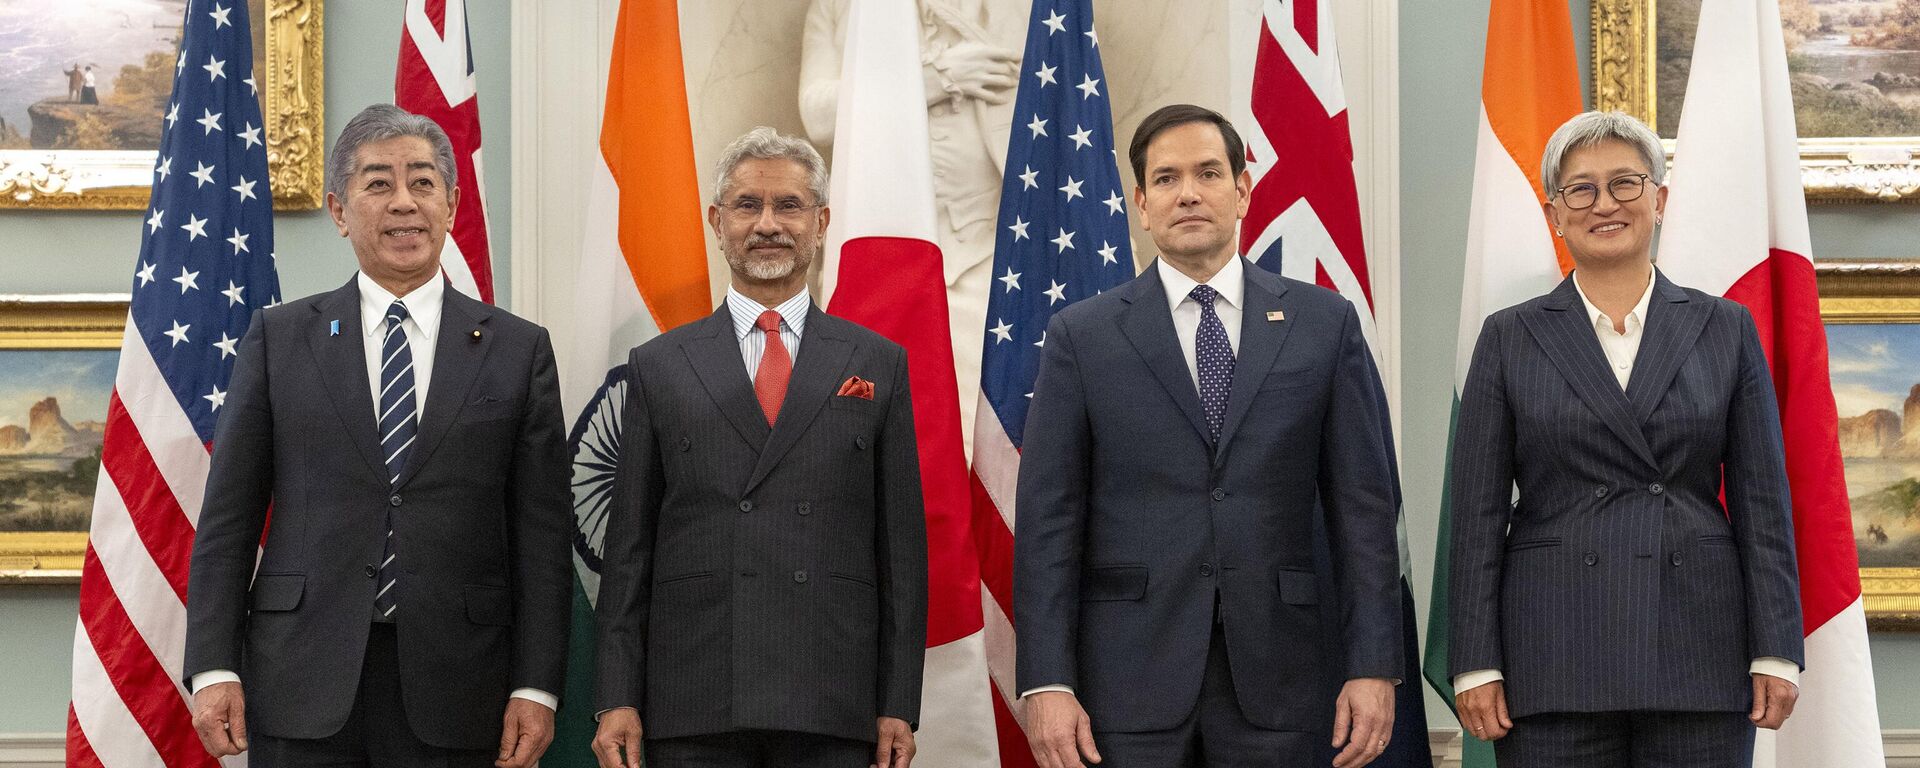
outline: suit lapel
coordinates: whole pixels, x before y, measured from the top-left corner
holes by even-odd
[[[356,446],[370,471],[385,479],[384,455],[380,448],[377,432],[376,414],[369,389],[358,288],[352,279],[346,285],[311,305],[314,313],[306,332],[309,348],[317,368],[321,372],[320,385],[331,401],[344,429]],[[336,320],[340,326],[336,334],[331,327]]]
[[[1550,294],[1542,305],[1521,313],[1523,322],[1553,364],[1577,395],[1635,454],[1654,467],[1658,466],[1638,422],[1632,418],[1631,406],[1611,372],[1589,319],[1580,301],[1572,279],[1568,277]]]
[[[774,426],[743,493],[751,491],[778,463],[806,430],[835,390],[851,356],[853,345],[833,324],[839,320],[827,316],[816,307],[809,305],[805,330],[784,401]]]
[[[1626,393],[1634,408],[1636,423],[1643,424],[1650,418],[1670,385],[1680,366],[1694,346],[1710,314],[1711,304],[1706,302],[1693,302],[1685,291],[1672,283],[1656,270],[1654,295],[1643,323],[1642,340]]]
[[[1282,309],[1281,298],[1288,289],[1283,281],[1263,268],[1244,263],[1245,284],[1240,331],[1240,348],[1237,352],[1232,385],[1217,449],[1214,453],[1215,466],[1221,465],[1238,427],[1243,421],[1266,375],[1272,368],[1293,324],[1285,321],[1267,322],[1266,313]]]
[[[416,444],[395,487],[408,483],[424,466],[469,400],[468,395],[492,344],[491,334],[481,332],[492,311],[489,307],[458,292],[449,285],[445,290],[433,361],[433,369]]]
[[[757,452],[762,450],[770,431],[746,370],[728,307],[723,303],[716,312],[703,322],[697,333],[682,343],[682,349],[714,403],[745,441]]]
[[[1131,283],[1130,295],[1123,297],[1131,305],[1123,312],[1122,331],[1206,445],[1209,440],[1209,432],[1196,386],[1181,349],[1166,300],[1165,289],[1158,275],[1157,267],[1150,265],[1141,276]]]

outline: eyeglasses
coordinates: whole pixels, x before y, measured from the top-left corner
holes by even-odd
[[[1644,192],[1651,175],[1642,173],[1616,177],[1606,183],[1608,193],[1616,202],[1625,203],[1639,199]],[[1588,181],[1560,187],[1555,193],[1567,208],[1574,210],[1583,210],[1591,207],[1597,203],[1599,194],[1599,186]]]
[[[770,206],[757,198],[742,198],[719,206],[727,211],[732,219],[742,222],[758,220],[769,209],[776,220],[789,223],[797,221],[809,211],[822,207],[816,204],[805,204],[796,199],[787,198],[774,201]]]

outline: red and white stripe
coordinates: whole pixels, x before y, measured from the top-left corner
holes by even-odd
[[[470,57],[471,47],[464,0],[407,0],[395,84],[395,104],[405,110],[434,119],[447,133],[453,146],[461,197],[450,234],[442,248],[442,268],[455,289],[491,304],[494,298],[477,97],[477,80]]]
[[[1707,0],[1702,7],[1676,149],[1667,219],[1659,249],[1661,268],[1677,283],[1735,300],[1750,308],[1773,371],[1785,440],[1806,637],[1806,667],[1796,711],[1777,735],[1763,730],[1757,744],[1755,766],[1884,767],[1852,522],[1837,439],[1837,423],[1798,160],[1797,137],[1777,0]]]

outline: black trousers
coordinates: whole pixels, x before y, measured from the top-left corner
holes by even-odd
[[[1751,768],[1755,727],[1744,712],[1690,712],[1636,711],[1591,713],[1544,713],[1515,719],[1510,734],[1494,743],[1499,768]]]
[[[643,762],[646,768],[862,768],[871,764],[876,744],[830,736],[786,731],[741,731],[686,737],[645,740]]]
[[[402,699],[395,626],[390,623],[373,623],[355,702],[347,721],[339,733],[320,739],[288,739],[250,732],[248,756],[251,768],[491,768],[497,755],[494,750],[450,750],[425,744],[410,728]]]
[[[1195,711],[1180,725],[1171,730],[1147,732],[1102,732],[1095,721],[1094,742],[1102,757],[1101,768],[1308,768],[1315,765],[1320,749],[1319,738],[1307,732],[1265,730],[1248,721],[1239,706],[1230,670],[1223,628],[1216,622],[1212,634],[1202,688]]]

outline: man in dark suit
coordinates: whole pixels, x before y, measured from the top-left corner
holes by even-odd
[[[551,740],[567,645],[571,511],[554,356],[544,329],[449,289],[438,260],[459,196],[451,143],[433,121],[384,104],[367,108],[346,126],[329,160],[326,201],[340,233],[351,241],[361,272],[339,289],[260,311],[244,338],[222,411],[192,559],[186,661],[201,742],[216,756],[249,751],[254,766],[361,765],[531,766]]]
[[[732,271],[726,302],[710,317],[659,336],[631,352],[617,479],[605,541],[605,565],[599,598],[596,708],[602,711],[593,749],[604,767],[637,766],[644,737],[647,766],[907,767],[912,757],[924,652],[927,552],[905,352],[896,343],[815,308],[806,291],[806,274],[829,219],[825,165],[810,145],[762,127],[736,140],[723,154],[709,219]]]
[[[1141,219],[1163,256],[1135,280],[1056,314],[1050,325],[1027,429],[1018,493],[1015,608],[1020,633],[1017,664],[1032,746],[1042,768],[1079,766],[1083,760],[1117,766],[1310,766],[1323,739],[1341,748],[1335,766],[1362,766],[1383,751],[1392,728],[1394,684],[1403,667],[1395,521],[1389,458],[1372,392],[1381,386],[1352,305],[1337,294],[1250,266],[1235,255],[1234,232],[1249,203],[1243,144],[1226,119],[1199,107],[1176,104],[1144,119],[1130,147]],[[1323,595],[1314,573],[1311,529],[1323,513],[1338,588]],[[1344,667],[1328,671],[1324,643],[1344,650]],[[1323,624],[1320,601],[1337,601],[1340,624]]]

